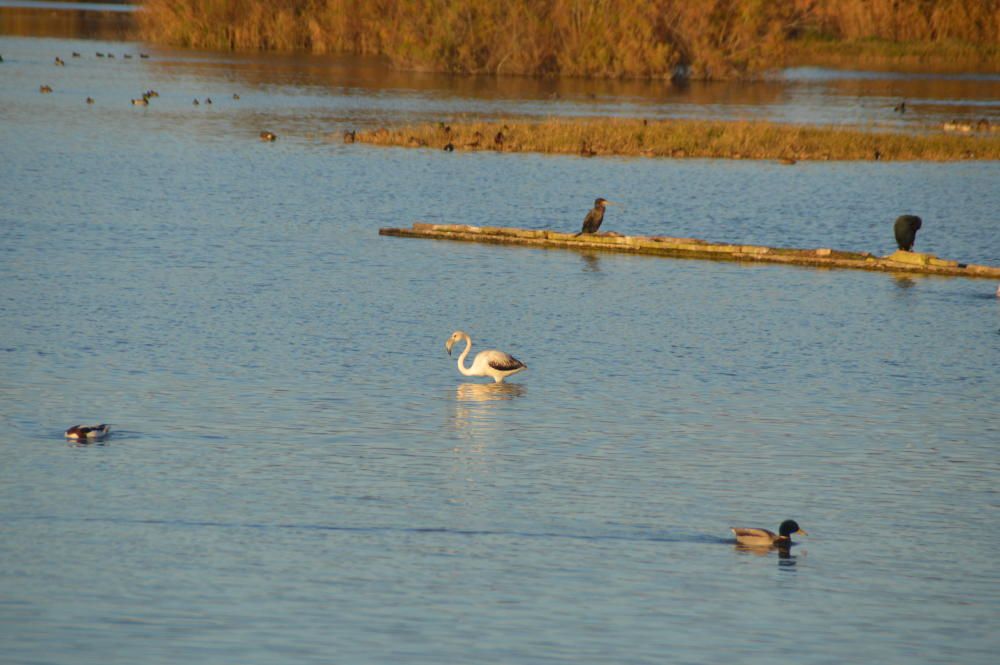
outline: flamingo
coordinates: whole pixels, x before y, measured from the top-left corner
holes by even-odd
[[[467,333],[457,329],[444,344],[446,349],[451,356],[453,345],[463,340],[467,343],[457,362],[458,369],[461,374],[467,376],[485,376],[493,378],[496,383],[502,383],[506,377],[527,369],[527,365],[508,354],[499,350],[491,349],[479,352],[475,357],[471,366],[467,368],[464,363],[472,344],[471,339]]]

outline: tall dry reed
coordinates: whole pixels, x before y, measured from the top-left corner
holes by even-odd
[[[144,37],[156,42],[217,49],[299,49],[322,53],[384,54],[400,67],[450,72],[666,79],[681,76],[718,79],[750,76],[785,64],[789,46],[806,37],[831,42],[873,39],[931,44],[960,42],[969,46],[962,52],[997,59],[1000,40],[1000,0],[629,0],[146,0],[138,18]]]

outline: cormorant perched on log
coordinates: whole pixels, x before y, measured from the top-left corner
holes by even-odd
[[[582,230],[573,237],[575,237],[584,233],[591,234],[596,233],[602,224],[605,212],[605,206],[612,203],[603,198],[597,198],[594,204],[594,208],[589,211],[583,223]]]
[[[900,250],[911,251],[915,241],[916,232],[922,227],[922,221],[920,217],[912,215],[902,215],[895,220],[894,228],[894,232],[897,243]]]

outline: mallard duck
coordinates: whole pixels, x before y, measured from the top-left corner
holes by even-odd
[[[41,85],[39,88],[39,92],[43,94],[45,94],[52,93],[53,89],[48,85]]]
[[[259,136],[262,141],[275,141],[277,137],[273,132],[267,131],[266,130],[260,132]]]
[[[731,529],[735,535],[738,544],[753,547],[772,547],[787,546],[792,544],[790,535],[809,535],[793,520],[785,520],[779,527],[779,533],[776,534],[766,529],[757,528],[735,527]]]
[[[135,99],[131,99],[131,104],[137,106],[148,106],[149,104],[147,97],[143,96],[141,98]]]
[[[61,57],[57,56],[55,58],[54,64],[58,66],[65,66],[65,62]]]
[[[95,100],[91,97],[88,96],[86,99],[86,103],[89,104],[94,104]]]
[[[233,93],[232,98],[234,100],[240,100],[240,95],[236,93]]]
[[[66,430],[65,437],[74,440],[98,440],[107,436],[110,432],[110,425],[105,424],[91,426],[83,425],[76,425]]]

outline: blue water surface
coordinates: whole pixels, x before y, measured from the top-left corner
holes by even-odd
[[[591,254],[380,237],[377,229],[418,220],[576,230],[596,195],[622,202],[605,221],[608,229],[789,246],[892,252],[891,220],[904,212],[924,217],[917,248],[957,260],[1000,265],[1000,166],[996,162],[775,164],[749,161],[616,159],[374,148],[338,140],[345,129],[488,109],[517,112],[545,103],[409,90],[388,72],[386,88],[295,83],[311,66],[253,56],[120,58],[138,44],[0,36],[0,559],[0,661],[14,663],[720,663],[992,663],[998,646],[997,522],[1000,419],[1000,304],[991,281]],[[502,386],[460,376],[443,343],[459,327],[473,336],[473,350],[501,347],[530,367]],[[776,527],[789,516],[809,532],[787,556],[736,550],[729,526]],[[99,445],[72,445],[61,437],[66,426],[113,422],[114,436]],[[162,95],[144,109],[127,101],[150,87]],[[94,50],[119,52],[114,62],[96,60]],[[257,140],[262,128],[279,133],[274,144]]]

